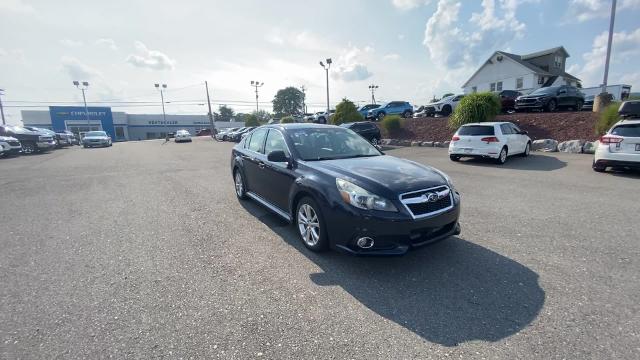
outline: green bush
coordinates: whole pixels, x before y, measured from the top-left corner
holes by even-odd
[[[294,120],[293,116],[286,116],[282,118],[281,117],[280,123],[293,123],[295,122],[295,118]]]
[[[355,104],[349,100],[345,98],[336,106],[336,113],[331,117],[331,122],[336,125],[339,125],[343,123],[355,122],[364,120],[363,116],[359,113]]]
[[[485,92],[483,93],[476,93],[467,95],[463,98],[455,109],[451,117],[449,117],[448,124],[451,129],[457,129],[461,126],[468,123],[493,121],[501,110],[501,102],[498,96],[492,93]]]
[[[615,102],[609,105],[600,113],[599,118],[595,126],[595,131],[596,135],[602,135],[606,133],[616,122],[620,120],[618,113],[618,111],[621,103]]]
[[[245,127],[255,127],[260,126],[260,124],[256,115],[252,114],[245,116]]]
[[[385,129],[388,135],[392,136],[398,132],[401,128],[402,127],[403,119],[398,115],[387,115],[389,116],[385,116],[381,122],[382,127]]]

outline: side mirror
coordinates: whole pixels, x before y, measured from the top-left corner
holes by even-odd
[[[521,133],[519,134],[524,135],[528,135],[528,131],[523,131],[525,130],[519,132]]]
[[[273,151],[268,154],[267,159],[268,161],[273,162],[288,162],[288,160],[289,160],[284,151],[278,150],[277,151]]]
[[[558,93],[558,95],[565,94],[568,92],[565,90],[559,90]]]

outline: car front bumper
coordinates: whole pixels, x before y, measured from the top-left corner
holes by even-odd
[[[109,145],[109,142],[107,141],[103,141],[99,142],[83,142],[83,145],[89,147],[99,147],[97,146],[105,147]]]
[[[360,211],[346,204],[342,204],[323,212],[328,226],[328,233],[331,245],[334,249],[356,255],[378,256],[401,255],[412,249],[434,243],[460,233],[460,226],[458,222],[460,211],[460,195],[454,192],[454,206],[445,212],[429,217],[414,219],[407,214],[399,213],[387,213],[384,217],[372,215],[365,211]],[[368,249],[359,248],[356,243],[358,239],[363,237],[368,237],[374,240],[373,246]]]
[[[51,149],[55,147],[56,146],[56,142],[52,140],[53,141],[45,142],[37,142],[36,145],[38,149],[45,150]]]

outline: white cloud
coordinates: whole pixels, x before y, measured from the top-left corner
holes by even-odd
[[[127,57],[126,61],[134,66],[154,70],[173,70],[175,66],[175,61],[170,58],[165,54],[157,50],[149,50],[144,43],[137,41],[134,44],[137,54],[131,54]]]
[[[99,71],[83,63],[75,57],[63,56],[60,61],[61,61],[63,71],[68,74],[71,80],[83,81],[87,81],[93,79],[101,77],[101,75]]]
[[[34,9],[31,5],[26,3],[22,0],[0,0],[0,11],[6,11],[18,13],[33,13]]]
[[[334,62],[335,70],[331,71],[332,78],[348,82],[365,80],[373,75],[362,61],[365,56],[373,52],[372,48],[367,46],[362,50],[356,47],[351,48],[342,53]]]
[[[95,43],[96,45],[105,46],[114,51],[118,50],[118,48],[114,40],[109,38],[102,38],[95,41]]]
[[[397,8],[401,10],[409,10],[418,7],[422,5],[427,4],[431,1],[429,0],[392,0],[392,4]]]
[[[79,47],[83,45],[83,42],[70,39],[63,39],[58,42],[64,46],[69,47]]]
[[[571,0],[568,5],[568,9],[565,17],[568,22],[583,22],[598,18],[607,18],[610,16],[611,6],[611,0]],[[640,9],[640,0],[621,0],[617,6],[617,11],[635,9]]]
[[[0,61],[4,62],[13,63],[22,63],[25,61],[25,57],[24,52],[22,49],[8,49],[0,48]]]
[[[400,34],[397,36],[398,40],[402,40],[401,41],[405,39],[405,35],[404,34]]]
[[[608,37],[608,32],[605,31],[595,37],[593,41],[592,48],[589,52],[583,54],[584,63],[582,66],[573,64],[567,71],[581,79],[584,86],[596,86],[601,83],[604,70],[604,66]],[[630,32],[614,32],[613,39],[610,69],[613,75],[615,66],[622,64],[633,64],[640,54],[640,28]],[[627,82],[624,75],[619,75],[620,82]],[[634,79],[632,74],[632,80]]]
[[[400,59],[400,55],[396,53],[390,53],[383,56],[384,61],[385,60],[396,60]]]

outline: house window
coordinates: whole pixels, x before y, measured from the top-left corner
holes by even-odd
[[[146,139],[156,139],[157,137],[156,133],[152,132],[147,132],[146,135]]]
[[[560,68],[562,67],[562,57],[557,55],[556,54],[554,63],[555,67]]]
[[[495,83],[491,83],[490,86],[490,91],[492,92],[496,90],[496,85]]]
[[[477,91],[477,87],[475,86],[473,87],[472,88],[472,93],[476,93]]]
[[[523,88],[523,78],[521,77],[522,78],[517,78],[516,81],[516,89],[520,89]]]
[[[497,91],[502,91],[503,85],[504,84],[500,81],[501,82],[497,82]]]
[[[544,76],[539,76],[538,79],[538,84],[544,84]]]

